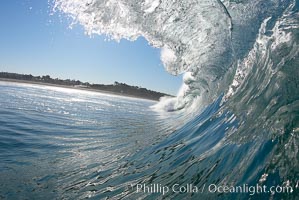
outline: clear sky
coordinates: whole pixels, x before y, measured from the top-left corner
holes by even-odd
[[[160,50],[150,47],[145,40],[141,38],[134,42],[123,40],[119,43],[114,41],[105,41],[106,36],[94,36],[90,37],[84,34],[83,28],[77,25],[71,29],[69,28],[70,22],[65,16],[59,16],[59,13],[55,13],[51,16],[52,10],[49,6],[48,0],[2,0],[0,6],[0,71],[12,72],[36,75],[49,75],[54,78],[73,79],[78,79],[85,82],[110,84],[116,81],[172,94],[176,94],[182,82],[182,78],[173,76],[167,73],[164,69],[160,60]]]

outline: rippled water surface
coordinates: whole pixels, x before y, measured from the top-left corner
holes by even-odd
[[[285,133],[285,136],[271,139],[262,136],[269,133],[267,129],[252,130],[252,138],[242,142],[237,139],[243,136],[238,131],[239,126],[247,122],[221,106],[221,98],[208,106],[203,112],[189,116],[182,116],[169,113],[159,114],[149,108],[156,102],[77,90],[34,85],[0,82],[0,199],[108,199],[196,199],[200,198],[209,199],[229,199],[270,198],[279,199],[283,198],[296,199],[298,192],[296,185],[298,171],[296,162],[290,163],[289,160],[296,155],[297,142],[296,131]],[[288,184],[294,188],[294,193],[280,193],[274,194],[234,193],[228,194],[208,191],[208,185],[214,184],[221,185],[254,185],[258,183],[267,186],[278,185],[284,186]],[[144,184],[150,187],[154,185],[171,187],[175,185],[186,187],[191,184],[200,190],[196,192],[191,191],[181,192],[172,191],[164,194],[153,190],[137,191],[137,184]]]
[[[157,124],[154,125],[155,117],[148,107],[155,102],[105,95],[96,93],[50,87],[44,88],[37,86],[1,83],[0,88],[0,172],[1,197],[13,199],[17,197],[24,198],[52,197],[66,193],[71,190],[75,193],[81,186],[86,186],[91,179],[99,177],[101,172],[108,174],[110,166],[118,166],[120,159],[134,153],[144,146],[151,144],[161,136],[157,129]]]

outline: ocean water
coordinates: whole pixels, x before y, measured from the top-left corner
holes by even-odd
[[[88,190],[94,180],[102,181],[112,177],[113,169],[120,166],[124,158],[153,143],[164,134],[159,133],[159,123],[155,122],[156,118],[149,108],[154,102],[150,101],[105,95],[89,92],[59,88],[0,82],[0,89],[0,138],[0,199],[47,199],[82,196],[88,196],[86,192],[79,192],[78,190]]]
[[[285,178],[279,171],[280,167],[275,168],[273,161],[280,153],[285,152],[296,155],[292,148],[297,148],[297,133],[292,131],[291,144],[287,146],[278,139],[252,139],[241,143],[228,137],[237,133],[240,122],[234,114],[221,106],[221,98],[208,106],[203,112],[193,115],[191,120],[183,121],[178,116],[161,114],[150,109],[156,102],[70,89],[14,83],[0,82],[0,189],[0,199],[7,199],[129,199],[196,199],[200,198],[209,199],[271,199],[296,199],[298,195],[298,170],[296,161],[288,163],[288,158],[280,157],[277,162],[286,162],[282,167],[286,167]],[[289,184],[294,190],[289,192],[261,193],[249,191],[226,193],[215,191],[214,185],[241,186],[254,187],[257,183],[268,187],[277,186],[285,187]]]
[[[55,12],[63,13],[62,20],[67,16],[72,19],[72,24],[80,23],[88,34],[105,34],[110,39],[119,40],[124,39],[133,40],[143,36],[152,46],[161,50],[161,61],[168,72],[175,75],[183,74],[183,84],[177,96],[172,98],[162,98],[157,102],[51,87],[5,83],[0,83],[0,199],[211,199],[298,199],[299,195],[299,134],[299,4],[297,0],[187,0],[183,1],[161,0],[54,0],[49,2]]]

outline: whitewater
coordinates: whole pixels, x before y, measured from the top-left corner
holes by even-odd
[[[50,2],[54,13],[63,13],[63,19],[72,20],[70,25],[77,24],[83,26],[88,35],[98,34],[106,35],[108,39],[118,41],[122,39],[133,41],[140,37],[145,38],[150,45],[161,50],[161,60],[166,70],[173,75],[183,74],[183,84],[176,97],[165,97],[156,102],[90,93],[81,93],[49,87],[45,88],[29,85],[0,83],[1,118],[0,163],[1,186],[0,198],[13,199],[21,194],[24,198],[69,199],[275,199],[297,199],[299,195],[299,157],[298,152],[299,136],[299,57],[299,2],[295,0],[190,0],[183,1],[171,0],[56,0]],[[19,191],[12,192],[15,185],[20,187]],[[265,191],[258,190],[257,186],[265,186]],[[231,189],[225,192],[224,187]]]

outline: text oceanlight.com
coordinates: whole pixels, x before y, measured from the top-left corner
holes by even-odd
[[[278,193],[293,193],[293,186],[270,186],[255,184],[257,185],[251,185],[245,184],[238,186],[221,185],[213,184],[205,184],[199,187],[192,184],[188,184],[182,185],[178,184],[174,184],[171,186],[167,186],[160,184],[138,184],[134,185],[131,185],[132,189],[137,193],[145,193],[152,194],[159,193],[163,195],[170,193],[242,193],[252,195],[265,193],[269,193],[273,194]]]

